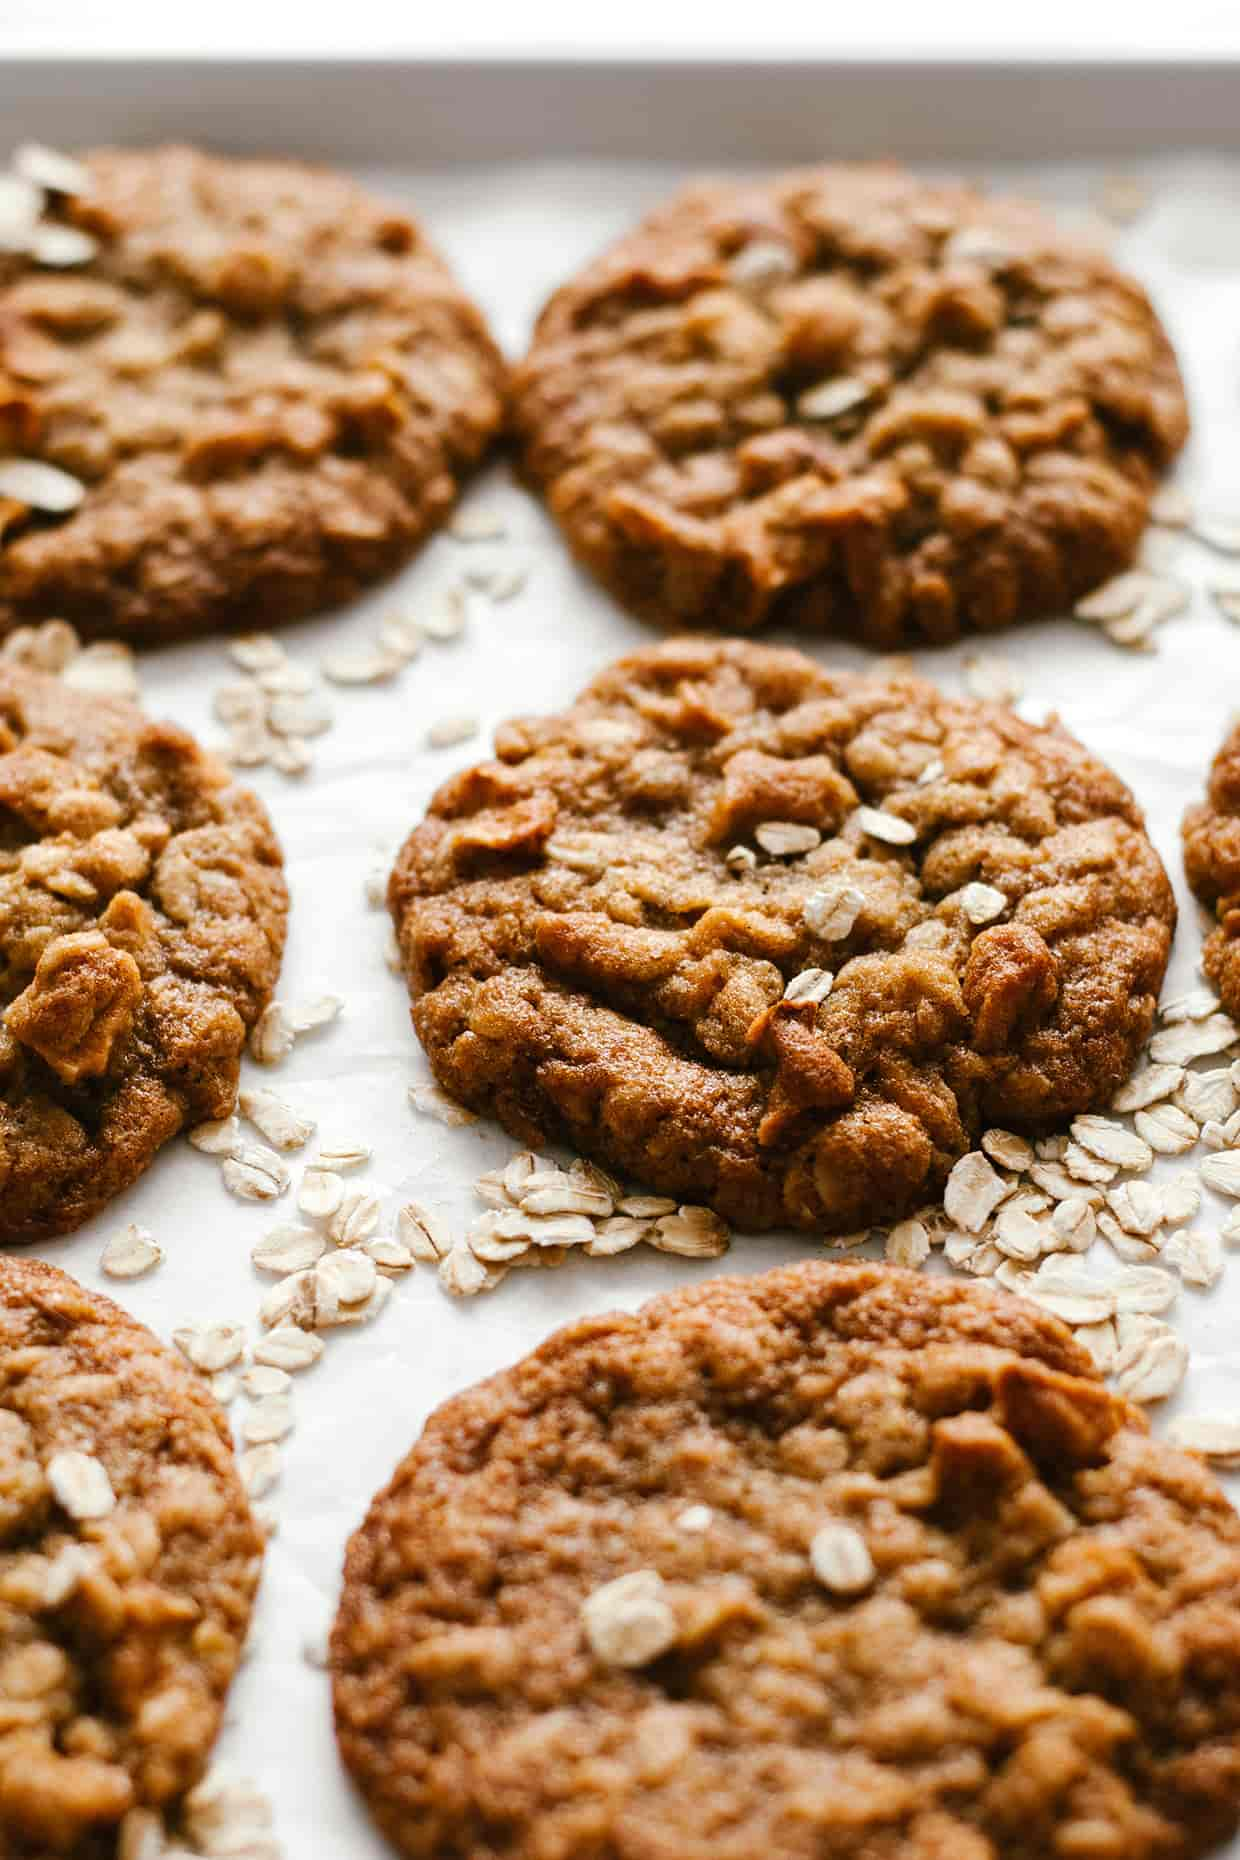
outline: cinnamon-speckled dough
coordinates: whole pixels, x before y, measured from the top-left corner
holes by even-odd
[[[0,1850],[7,1860],[113,1860],[132,1851],[117,1838],[129,1810],[171,1808],[204,1771],[248,1626],[260,1570],[261,1542],[236,1472],[227,1425],[201,1380],[132,1317],[55,1269],[32,1259],[0,1258]],[[61,1453],[86,1453],[103,1465],[116,1505],[107,1516],[80,1523],[59,1503],[48,1471]]]
[[[1184,862],[1189,884],[1202,903],[1216,914],[1217,926],[1205,939],[1202,966],[1231,1016],[1240,1017],[1240,751],[1240,723],[1229,731],[1211,765],[1206,799],[1189,807],[1183,821]]]
[[[51,676],[0,663],[0,1242],[26,1241],[74,1229],[140,1174],[158,1147],[187,1124],[226,1115],[233,1105],[245,1035],[271,997],[283,954],[288,901],[279,847],[262,803],[181,730],[146,718],[133,704],[76,692]]]
[[[383,1832],[417,1860],[977,1860],[1189,1860],[1234,1830],[1240,1805],[1240,1521],[1199,1461],[1150,1439],[1143,1415],[1107,1392],[1069,1333],[1030,1305],[983,1288],[876,1267],[813,1264],[676,1291],[631,1316],[590,1317],[439,1410],[352,1540],[331,1652],[340,1748]],[[665,1651],[626,1668],[586,1637],[582,1603],[603,1585],[639,1570],[661,1579]],[[829,1523],[858,1532],[873,1568],[851,1595],[827,1588],[809,1559],[814,1536]]]
[[[1144,291],[1098,251],[1069,236],[1037,208],[874,165],[807,169],[763,180],[706,182],[684,189],[552,296],[513,387],[525,465],[580,557],[625,604],[660,623],[748,631],[769,623],[855,634],[875,644],[948,638],[1058,611],[1132,559],[1158,477],[1182,446],[1189,422],[1175,357]]]
[[[703,1202],[750,1229],[786,1224],[840,1233],[907,1212],[938,1192],[952,1164],[990,1123],[1033,1131],[1110,1100],[1149,1033],[1176,917],[1170,886],[1129,790],[1061,728],[1028,724],[1004,707],[950,698],[918,679],[823,671],[798,652],[687,638],[614,663],[563,714],[507,724],[496,733],[497,758],[446,781],[399,855],[388,891],[419,1034],[441,1085],[473,1109],[493,1112],[522,1143],[559,1139],[667,1193]],[[756,832],[770,821],[814,826],[823,843],[800,856],[767,857]],[[810,966],[835,973],[833,990],[822,1003],[782,1001],[786,983]],[[873,838],[858,804],[877,806],[913,834],[907,847]],[[998,891],[993,921],[972,922],[965,887],[978,881]],[[841,931],[828,904],[851,893],[851,927]],[[738,847],[754,869],[728,863]]]
[[[396,209],[371,200],[344,176],[292,162],[223,160],[183,147],[99,151],[87,157],[90,193],[57,203],[52,214],[98,239],[99,253],[86,265],[60,272],[0,253],[0,450],[57,464],[87,484],[85,501],[69,516],[39,516],[0,498],[0,629],[21,619],[66,616],[81,629],[157,640],[223,624],[266,624],[332,606],[396,567],[450,510],[463,478],[493,439],[503,416],[503,365],[483,321],[415,222]]]

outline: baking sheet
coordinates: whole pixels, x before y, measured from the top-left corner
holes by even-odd
[[[350,1184],[383,1187],[386,1231],[410,1196],[431,1204],[461,1230],[478,1212],[471,1183],[514,1147],[485,1121],[457,1130],[411,1112],[406,1088],[430,1076],[409,1027],[404,987],[385,965],[386,915],[366,908],[366,873],[387,859],[439,781],[477,757],[502,717],[561,706],[602,663],[651,637],[575,571],[536,504],[497,466],[471,488],[467,506],[499,510],[510,532],[502,548],[438,538],[399,579],[339,614],[283,631],[293,660],[312,667],[327,649],[366,644],[388,610],[417,611],[487,554],[528,565],[526,589],[503,605],[475,597],[461,642],[430,646],[392,685],[326,691],[336,726],[315,743],[315,772],[298,781],[261,769],[252,779],[273,813],[286,853],[294,907],[281,998],[340,993],[347,1006],[335,1025],[302,1041],[277,1071],[248,1066],[248,1083],[269,1086],[317,1120],[323,1140],[359,1138],[373,1147],[373,1165]],[[349,1789],[333,1749],[327,1677],[311,1660],[333,1613],[344,1541],[435,1405],[580,1315],[625,1306],[720,1269],[636,1251],[615,1260],[579,1261],[556,1271],[514,1274],[495,1292],[468,1303],[449,1301],[425,1266],[401,1282],[375,1325],[329,1334],[323,1362],[294,1379],[295,1430],[284,1446],[284,1475],[270,1502],[278,1514],[250,1656],[235,1688],[219,1753],[221,1768],[253,1777],[270,1796],[284,1852],[298,1860],[377,1860],[386,1850]],[[1127,654],[1070,620],[1037,626],[988,641],[1025,679],[1022,713],[1038,718],[1053,710],[1135,788],[1183,905],[1168,993],[1192,986],[1201,938],[1179,868],[1178,817],[1199,789],[1240,683],[1240,634],[1211,606],[1203,585],[1230,565],[1192,542],[1174,546],[1175,566],[1196,586],[1191,610],[1162,628],[1156,654]],[[681,178],[684,167],[568,161],[362,175],[424,216],[511,352],[520,350],[535,309],[555,282]],[[1116,248],[1151,290],[1185,362],[1197,427],[1178,480],[1206,502],[1240,501],[1240,161],[1198,156],[1146,164],[1155,204]],[[143,1181],[76,1236],[38,1250],[89,1285],[108,1290],[164,1336],[186,1322],[239,1319],[253,1326],[267,1281],[250,1267],[250,1246],[293,1205],[240,1203],[223,1190],[217,1161],[180,1142],[167,1147]],[[1173,1318],[1193,1350],[1184,1390],[1160,1412],[1240,1412],[1240,1262],[1212,1294],[1183,1290]],[[235,674],[221,641],[149,653],[141,664],[145,705],[218,742],[210,696]],[[116,1287],[98,1269],[104,1240],[128,1220],[151,1228],[168,1257],[149,1277]],[[1083,211],[1100,178],[1092,168],[998,169],[990,176]],[[748,1272],[820,1250],[810,1238],[738,1239],[723,1269]],[[483,736],[448,751],[423,747],[428,724],[461,711],[477,712]],[[958,689],[964,645],[916,655],[920,671]],[[825,641],[809,648],[822,664],[864,664],[861,650]],[[1199,1225],[1220,1221],[1226,1208],[1207,1194]]]

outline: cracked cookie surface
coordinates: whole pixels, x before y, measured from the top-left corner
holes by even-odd
[[[61,466],[87,486],[82,504],[68,516],[41,516],[0,497],[0,628],[20,620],[64,615],[82,630],[158,640],[218,625],[270,623],[336,605],[396,567],[443,518],[503,419],[503,364],[482,319],[414,220],[369,198],[343,176],[291,162],[232,161],[173,146],[139,153],[105,149],[87,157],[90,192],[57,204],[55,215],[99,241],[96,257],[72,271],[52,271],[0,254],[0,449]]]
[[[0,1848],[9,1860],[115,1860],[120,1829],[130,1810],[171,1808],[202,1774],[244,1641],[259,1577],[262,1545],[237,1475],[227,1425],[204,1384],[143,1326],[54,1268],[28,1258],[0,1258]],[[66,1465],[84,1454],[93,1465],[91,1517],[76,1516]]]
[[[181,730],[151,720],[129,703],[77,694],[50,676],[0,664],[0,1242],[26,1241],[74,1229],[138,1176],[159,1146],[188,1124],[225,1115],[232,1107],[246,1034],[271,997],[283,953],[288,903],[280,850],[262,803]]]
[[[616,662],[563,714],[502,725],[495,759],[448,780],[399,854],[388,889],[417,1030],[441,1086],[475,1110],[492,1112],[521,1143],[560,1140],[668,1194],[711,1205],[741,1227],[798,1226],[839,1233],[904,1214],[938,1193],[952,1164],[990,1124],[1034,1131],[1108,1102],[1149,1035],[1176,917],[1171,889],[1128,788],[1060,728],[1028,724],[1005,707],[951,698],[921,680],[827,672],[796,651],[685,638]],[[808,968],[835,977],[825,998],[787,999],[784,991]],[[778,857],[759,848],[791,828],[811,847]]]
[[[1199,1461],[1150,1439],[1143,1414],[1108,1393],[1070,1333],[1030,1305],[984,1288],[875,1266],[813,1264],[676,1291],[629,1315],[588,1318],[438,1410],[351,1542],[331,1654],[340,1748],[384,1833],[416,1860],[557,1860],[565,1854],[692,1860],[1051,1860],[1189,1860],[1232,1831],[1240,1802],[1240,1521]],[[625,1633],[614,1599],[627,1591]]]
[[[1182,835],[1185,870],[1190,886],[1202,904],[1214,912],[1218,923],[1205,940],[1202,957],[1203,969],[1232,1018],[1240,1017],[1240,723],[1230,730],[1211,764],[1206,799],[1189,807],[1184,816]]]
[[[873,165],[798,171],[766,180],[700,183],[675,196],[551,297],[513,384],[524,462],[578,555],[626,605],[659,623],[747,631],[769,624],[853,634],[875,644],[945,639],[1059,611],[1131,560],[1160,474],[1183,445],[1189,420],[1174,354],[1143,290],[1100,253],[1074,241],[1037,208]]]

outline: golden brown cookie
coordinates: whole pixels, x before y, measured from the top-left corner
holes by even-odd
[[[329,171],[290,162],[225,160],[182,147],[99,151],[87,157],[88,191],[56,202],[50,218],[97,241],[95,256],[68,270],[0,254],[0,451],[60,467],[87,487],[78,507],[58,514],[0,498],[0,625],[60,614],[84,630],[157,640],[242,621],[265,624],[333,606],[395,568],[442,519],[502,421],[503,364],[483,322],[417,224]]]
[[[552,1860],[568,1854],[692,1860],[1189,1860],[1234,1829],[1240,1809],[1240,1521],[1200,1462],[1150,1439],[1143,1414],[1108,1393],[1067,1330],[1029,1304],[982,1288],[881,1267],[811,1263],[745,1280],[720,1279],[655,1300],[636,1315],[588,1318],[439,1410],[352,1540],[331,1651],[339,1747],[382,1830],[416,1860]]]
[[[953,1163],[990,1124],[1035,1131],[1110,1101],[1150,1031],[1176,917],[1172,893],[1129,790],[1061,728],[1028,724],[1005,707],[952,698],[916,679],[827,672],[796,651],[684,638],[616,662],[561,715],[509,723],[496,732],[497,759],[448,780],[400,853],[388,888],[417,1029],[441,1086],[475,1110],[492,1112],[524,1144],[558,1139],[672,1196],[708,1204],[744,1228],[790,1225],[841,1233],[904,1214],[937,1193]]]
[[[144,1327],[61,1272],[33,1259],[0,1258],[0,1850],[7,1860],[111,1860],[139,1849],[126,1845],[126,1816],[173,1808],[205,1768],[246,1634],[260,1570],[262,1544],[236,1473],[227,1425],[202,1383]]]
[[[1037,208],[874,165],[809,169],[762,180],[706,182],[683,190],[551,297],[513,387],[524,462],[578,555],[627,606],[659,623],[747,631],[769,624],[853,634],[875,644],[939,639],[1057,612],[1131,560],[1159,476],[1184,443],[1189,420],[1172,349],[1143,290],[1100,253],[1070,238]]]
[[[1240,722],[1231,728],[1211,764],[1206,800],[1192,805],[1185,813],[1182,830],[1185,869],[1189,884],[1203,905],[1215,913],[1218,925],[1206,938],[1202,957],[1204,970],[1231,1016],[1240,1017],[1240,882]]]
[[[26,1241],[76,1228],[142,1172],[159,1146],[188,1124],[225,1115],[232,1107],[246,1034],[271,997],[283,953],[288,903],[280,850],[262,804],[183,731],[148,719],[133,704],[72,691],[53,677],[0,663],[0,1242]]]

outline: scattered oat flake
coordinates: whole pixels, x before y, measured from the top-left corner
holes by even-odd
[[[591,1238],[586,1241],[583,1249],[589,1257],[614,1257],[649,1239],[653,1223],[651,1219],[622,1214],[616,1214],[597,1223]]]
[[[1114,620],[1129,615],[1136,610],[1147,595],[1154,577],[1147,570],[1134,569],[1125,571],[1105,582],[1077,602],[1073,611],[1078,618],[1094,621]]]
[[[1216,1192],[1240,1199],[1240,1150],[1234,1151],[1222,1150],[1207,1156],[1202,1163],[1200,1172],[1202,1181]]]
[[[1104,1162],[1121,1168],[1145,1171],[1152,1165],[1153,1153],[1150,1147],[1142,1138],[1110,1119],[1092,1113],[1076,1117],[1071,1126],[1072,1137],[1081,1148]],[[1071,1174],[1072,1166],[1065,1151],[1065,1160]]]
[[[274,1065],[285,1059],[292,1050],[295,1038],[295,1032],[283,1004],[274,1000],[263,1011],[250,1034],[249,1045],[252,1056],[261,1064]]]
[[[1098,1323],[1078,1326],[1074,1332],[1076,1340],[1086,1348],[1100,1374],[1110,1374],[1117,1348],[1117,1336],[1114,1320],[1108,1319]]]
[[[379,629],[378,638],[381,649],[406,664],[412,662],[419,654],[424,643],[424,636],[421,626],[413,616],[397,613],[386,616]]]
[[[289,1105],[274,1092],[260,1088],[241,1090],[238,1101],[241,1112],[277,1149],[288,1151],[303,1147],[315,1129],[313,1121],[298,1117]]]
[[[378,1227],[383,1205],[377,1195],[360,1190],[345,1195],[328,1222],[328,1235],[340,1245],[351,1246],[374,1233]]]
[[[268,1200],[278,1198],[288,1188],[290,1180],[289,1171],[277,1153],[263,1145],[242,1145],[223,1163],[222,1176],[226,1188],[241,1199]]]
[[[451,1098],[435,1084],[417,1084],[409,1087],[408,1092],[409,1101],[415,1111],[423,1115],[427,1115],[448,1126],[465,1126],[477,1122],[477,1115]]]
[[[110,1238],[106,1244],[100,1259],[100,1268],[106,1276],[119,1279],[132,1279],[141,1276],[161,1263],[164,1257],[163,1251],[148,1230],[131,1222]]]
[[[981,1138],[981,1149],[990,1160],[998,1166],[1018,1174],[1028,1171],[1033,1165],[1035,1158],[1033,1148],[1027,1140],[1015,1133],[996,1127],[985,1131]]]
[[[332,711],[325,705],[302,696],[284,694],[272,698],[267,705],[265,721],[272,732],[280,738],[300,743],[318,737],[331,728],[333,721]]]
[[[275,1395],[260,1398],[242,1419],[241,1426],[242,1437],[250,1445],[272,1444],[284,1438],[293,1428],[292,1406],[286,1395]]]
[[[439,1216],[417,1203],[411,1202],[400,1209],[397,1218],[397,1236],[417,1260],[430,1264],[437,1264],[452,1251],[453,1243],[452,1236]]]
[[[640,1569],[621,1576],[593,1590],[583,1601],[581,1612],[585,1636],[594,1655],[606,1665],[629,1669],[645,1666],[674,1646],[677,1636],[676,1620],[661,1577],[654,1569]]]
[[[1149,1317],[1121,1316],[1117,1321],[1118,1345],[1113,1366],[1115,1385],[1119,1393],[1134,1401],[1149,1402],[1165,1399],[1173,1393],[1183,1380],[1188,1361],[1188,1348],[1169,1326]]]
[[[491,1276],[493,1269],[475,1255],[468,1245],[459,1242],[439,1261],[438,1276],[441,1287],[453,1296],[462,1297],[474,1296],[495,1283]]]
[[[661,1216],[646,1237],[649,1244],[658,1250],[691,1258],[717,1258],[729,1249],[730,1237],[726,1224],[712,1211],[701,1206],[681,1205],[676,1214]]]
[[[1160,1226],[1165,1217],[1164,1195],[1159,1187],[1143,1180],[1132,1180],[1108,1189],[1106,1196],[1107,1204],[1123,1229],[1130,1234],[1147,1237]]]
[[[1215,1464],[1227,1469],[1240,1468],[1240,1420],[1211,1416],[1177,1417],[1167,1426],[1165,1438],[1177,1447],[1200,1455]]]
[[[427,730],[425,739],[428,747],[435,748],[451,747],[469,740],[478,733],[479,723],[477,716],[463,714],[441,718]]]
[[[1237,1097],[1229,1066],[1196,1073],[1188,1073],[1177,1092],[1175,1101],[1178,1107],[1200,1124],[1216,1122],[1225,1124],[1237,1109]]]
[[[204,1373],[211,1374],[230,1367],[242,1357],[245,1346],[245,1333],[242,1324],[226,1321],[214,1321],[202,1325],[181,1327],[173,1332],[173,1340],[191,1365]]]
[[[322,1339],[294,1326],[279,1326],[268,1331],[267,1335],[254,1344],[252,1354],[255,1363],[270,1364],[292,1373],[311,1366],[322,1356],[324,1348]]]
[[[185,1798],[183,1812],[186,1835],[192,1848],[204,1855],[235,1856],[237,1860],[279,1860],[279,1849],[269,1839],[273,1823],[272,1808],[264,1795],[248,1780],[215,1773],[192,1789]]]
[[[1221,1239],[1213,1234],[1192,1230],[1182,1230],[1171,1235],[1161,1250],[1160,1258],[1178,1271],[1183,1282],[1199,1289],[1211,1289],[1223,1275],[1224,1263]]]
[[[950,1220],[969,1234],[979,1235],[995,1209],[1008,1191],[1007,1186],[981,1150],[968,1153],[957,1161],[949,1174],[944,1193],[944,1207]]]
[[[316,1267],[316,1291],[321,1298],[324,1290],[340,1305],[351,1306],[364,1303],[374,1292],[377,1281],[377,1267],[374,1261],[357,1246],[348,1245],[324,1257]]]
[[[428,607],[421,619],[422,629],[427,638],[437,643],[447,643],[460,638],[466,626],[468,615],[468,603],[464,591],[459,588],[453,588]]]
[[[242,669],[255,674],[283,664],[287,657],[284,647],[269,633],[249,633],[235,636],[228,642],[227,648],[229,655]]]
[[[240,1384],[248,1398],[256,1400],[270,1395],[287,1393],[291,1387],[291,1378],[288,1372],[275,1365],[260,1364],[244,1371],[240,1378]]]
[[[343,1179],[334,1172],[316,1167],[309,1167],[303,1173],[297,1196],[297,1207],[311,1219],[327,1219],[335,1214],[344,1198],[345,1190]]]
[[[895,1224],[887,1234],[885,1244],[885,1257],[891,1263],[909,1268],[917,1269],[929,1256],[931,1251],[929,1232],[923,1222],[914,1217]]]
[[[387,1236],[375,1236],[362,1242],[362,1250],[374,1263],[380,1271],[405,1272],[414,1269],[415,1261],[412,1251],[398,1240]]]
[[[48,1485],[56,1502],[76,1522],[93,1522],[109,1516],[116,1507],[116,1497],[106,1468],[95,1456],[83,1451],[70,1449],[56,1452],[47,1463],[46,1474]]]
[[[1200,1133],[1194,1120],[1173,1104],[1158,1104],[1135,1113],[1134,1122],[1137,1133],[1156,1153],[1170,1155],[1182,1154],[1195,1147]]]
[[[527,1252],[533,1243],[528,1233],[507,1234],[495,1214],[481,1216],[474,1224],[467,1237],[467,1244],[475,1257],[490,1265],[505,1265],[513,1262]]]
[[[617,1210],[620,1214],[637,1218],[656,1218],[676,1212],[677,1203],[669,1197],[637,1193],[623,1196],[617,1203]]]
[[[1160,1102],[1171,1096],[1183,1082],[1186,1076],[1184,1068],[1177,1064],[1145,1064],[1137,1069],[1112,1097],[1111,1106],[1114,1111],[1131,1113]]]
[[[345,1173],[364,1166],[371,1158],[372,1152],[369,1146],[351,1142],[338,1142],[327,1146],[321,1143],[316,1161],[317,1167],[336,1173]]]
[[[250,1499],[259,1499],[269,1494],[278,1481],[281,1469],[281,1457],[278,1445],[272,1440],[250,1447],[239,1455],[238,1468],[243,1485]]]
[[[302,1271],[316,1264],[326,1250],[327,1240],[311,1229],[295,1225],[283,1225],[272,1229],[260,1238],[251,1251],[252,1262],[261,1270],[281,1275]]]
[[[320,661],[321,674],[332,683],[345,686],[356,686],[384,682],[395,676],[404,662],[401,657],[378,646],[371,649],[348,652],[342,651],[330,654]]]

